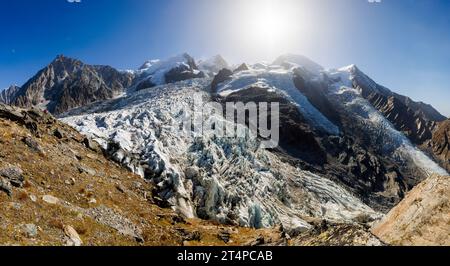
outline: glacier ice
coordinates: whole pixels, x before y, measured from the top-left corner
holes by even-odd
[[[406,164],[410,163],[416,166],[428,176],[433,174],[444,175],[448,175],[447,171],[441,167],[424,153],[414,146],[408,138],[394,127],[390,122],[363,97],[357,89],[353,88],[352,81],[358,73],[355,64],[341,69],[326,72],[327,76],[336,82],[333,83],[329,91],[330,97],[334,103],[347,110],[351,111],[354,118],[359,120],[359,124],[365,125],[365,133],[371,135],[371,140],[375,147],[380,145],[386,156],[389,156],[401,164]],[[367,77],[363,76],[367,85],[373,83]]]
[[[197,217],[216,220],[220,222],[256,227],[271,227],[282,223],[285,227],[294,230],[304,230],[310,227],[304,218],[313,217],[339,221],[351,221],[363,213],[376,217],[380,215],[338,184],[318,175],[294,167],[282,161],[272,153],[259,147],[258,140],[247,138],[233,138],[217,137],[212,134],[204,134],[200,139],[184,127],[181,135],[177,120],[184,116],[180,110],[190,107],[194,100],[192,96],[199,92],[206,100],[210,97],[207,92],[211,79],[197,79],[164,85],[128,94],[120,98],[85,107],[70,114],[61,120],[98,141],[106,150],[110,150],[115,160],[128,166],[131,170],[154,183],[159,196],[171,204],[175,210],[187,217]],[[309,112],[319,124],[332,131],[337,130],[319,115],[317,110],[312,109],[300,95],[294,94],[292,85],[286,81],[291,78],[285,74],[272,73],[258,75],[269,86],[287,88],[287,95],[303,105],[305,112]],[[218,115],[215,119],[222,119],[224,123],[231,123]],[[234,88],[238,84],[228,84],[229,88]],[[255,81],[255,75],[251,75],[250,81]]]

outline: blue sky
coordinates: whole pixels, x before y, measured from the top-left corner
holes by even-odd
[[[306,55],[327,68],[339,67],[354,63],[379,83],[397,92],[431,104],[444,114],[450,117],[450,0],[383,0],[379,3],[370,3],[366,0],[278,0],[273,10],[276,20],[272,23],[287,28],[280,33],[261,21],[262,10],[257,0],[84,0],[80,3],[70,3],[66,0],[6,0],[0,2],[0,88],[15,84],[21,85],[58,54],[65,54],[92,64],[108,64],[121,69],[136,68],[147,59],[166,57],[186,51],[198,59],[220,54],[233,63],[274,60],[275,55],[290,52]],[[271,35],[275,40],[266,41]],[[279,25],[277,19],[284,19]]]

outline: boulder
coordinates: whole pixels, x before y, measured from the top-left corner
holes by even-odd
[[[68,238],[67,242],[65,243],[69,246],[81,246],[83,243],[79,235],[75,229],[71,226],[67,225],[65,225],[63,229],[65,234]]]
[[[28,137],[23,138],[22,141],[33,151],[39,153],[44,153],[43,149],[41,147],[38,142],[31,137],[28,136]]]
[[[26,237],[32,238],[36,237],[38,234],[38,227],[34,224],[25,224],[23,227],[24,233],[28,236]]]
[[[22,187],[25,181],[25,179],[23,175],[23,171],[18,167],[17,167],[11,166],[13,167],[8,167],[0,169],[0,176],[5,178],[5,182],[9,182],[12,186],[17,187]]]
[[[60,201],[59,199],[53,196],[49,195],[44,195],[46,196],[43,196],[42,200],[47,203],[53,205],[55,205],[59,203]]]
[[[9,196],[13,195],[12,194],[12,187],[10,182],[6,178],[0,177],[0,191],[6,192],[5,193]]]

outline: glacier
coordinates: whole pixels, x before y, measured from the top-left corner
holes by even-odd
[[[62,120],[100,143],[105,150],[110,150],[114,159],[136,173],[153,182],[160,197],[170,203],[173,209],[186,217],[196,217],[215,220],[219,222],[259,228],[276,226],[282,223],[285,228],[298,231],[310,228],[306,220],[311,217],[350,222],[362,215],[368,215],[375,218],[382,216],[338,184],[326,178],[283,162],[275,155],[268,151],[259,147],[257,139],[245,138],[219,138],[207,133],[201,138],[196,137],[188,130],[180,135],[179,120],[183,115],[180,111],[193,105],[194,95],[200,93],[206,100],[210,98],[208,87],[212,80],[205,78],[164,85],[128,94],[120,98],[85,107],[68,114]],[[217,115],[214,119],[222,119],[224,124],[232,123]],[[288,78],[282,75],[278,82],[285,82]],[[269,73],[268,78],[280,75]]]
[[[194,95],[200,95],[205,102],[212,101],[210,93],[211,79],[206,77],[166,84],[138,91],[132,90],[118,98],[86,106],[66,113],[61,120],[97,141],[113,159],[154,184],[157,196],[169,204],[176,211],[186,217],[216,220],[221,223],[260,228],[281,225],[285,228],[297,232],[311,228],[307,221],[312,218],[343,222],[352,222],[364,215],[377,219],[383,215],[368,206],[340,184],[316,173],[304,170],[282,161],[277,155],[260,147],[258,139],[219,137],[207,131],[200,136],[192,130],[181,125],[190,115],[185,110],[191,109],[195,102]],[[379,145],[386,155],[401,163],[412,163],[427,174],[447,174],[444,170],[419,150],[366,100],[352,86],[354,65],[337,70],[322,70],[320,75],[314,75],[314,79],[332,80],[326,94],[333,104],[351,113],[362,126],[365,134],[370,134],[373,145]],[[309,122],[317,128],[331,135],[340,135],[340,129],[315,108],[293,83],[293,71],[277,65],[259,64],[248,70],[235,73],[227,80],[218,85],[218,93],[223,96],[254,86],[280,93],[292,102]],[[172,66],[182,58],[174,58],[165,62],[153,61],[148,63],[141,73],[157,73],[150,69],[163,69],[165,64]],[[217,114],[209,114],[203,119],[218,121],[229,126],[234,123]],[[246,134],[251,134],[247,128]]]
[[[447,171],[441,167],[423,152],[413,145],[409,139],[402,133],[395,129],[394,125],[389,121],[365,99],[362,96],[358,89],[354,88],[352,83],[358,73],[355,64],[335,70],[331,70],[325,71],[326,76],[336,81],[330,85],[329,97],[336,104],[341,107],[351,111],[360,124],[365,125],[365,133],[370,134],[375,146],[381,145],[386,156],[389,156],[401,164],[405,164],[409,162],[416,166],[428,176],[435,174],[442,175],[448,175]],[[372,83],[363,76],[368,84]]]

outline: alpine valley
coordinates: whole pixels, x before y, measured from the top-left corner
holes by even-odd
[[[0,93],[0,225],[0,244],[143,245],[450,245],[450,194],[449,190],[450,152],[450,121],[431,106],[396,93],[378,84],[355,65],[334,69],[326,69],[304,56],[290,54],[279,56],[273,63],[241,64],[233,66],[220,55],[199,62],[186,53],[163,60],[146,60],[139,69],[123,71],[109,66],[90,65],[61,55],[21,86],[12,86]],[[201,135],[190,127],[182,127],[179,123],[189,118],[188,111],[195,103],[197,97],[224,107],[229,103],[279,103],[279,142],[277,148],[265,149],[260,145],[264,137],[249,138],[251,124],[246,121],[239,124],[222,113],[203,113],[203,119],[214,126],[220,124],[244,129],[246,137],[219,137],[211,130],[204,130]]]

